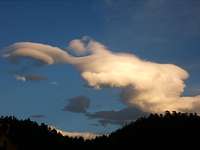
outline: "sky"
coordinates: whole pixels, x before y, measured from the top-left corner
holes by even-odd
[[[62,0],[27,1],[23,0],[0,0],[0,55],[8,46],[18,42],[26,42],[41,43],[47,45],[59,47],[62,50],[74,54],[73,49],[79,49],[81,45],[91,41],[98,45],[99,43],[114,53],[129,53],[137,56],[146,62],[150,61],[162,64],[173,64],[182,68],[189,73],[189,77],[185,82],[186,86],[182,96],[191,96],[200,95],[200,58],[199,44],[200,42],[200,1],[196,0],[107,0],[70,0],[66,1]],[[19,63],[12,60],[4,59],[0,58],[0,115],[13,115],[23,119],[28,117],[38,122],[44,122],[57,128],[68,131],[83,132],[108,133],[115,130],[120,127],[126,122],[135,119],[153,110],[147,110],[144,106],[136,105],[128,105],[133,101],[127,103],[123,101],[123,86],[112,86],[107,82],[104,83],[107,87],[100,89],[91,86],[91,80],[83,76],[85,69],[91,71],[90,66],[86,66],[63,63],[57,63],[53,65],[46,65],[34,59],[29,60],[25,58]],[[93,50],[95,46],[91,44],[88,47]],[[72,42],[75,38],[78,42],[73,45]],[[174,72],[173,69],[169,74],[170,78]],[[144,70],[148,71],[147,67],[143,65]],[[101,59],[98,61],[101,63],[105,60]],[[108,66],[112,59],[108,59]],[[133,72],[133,77],[138,72]],[[77,71],[77,67],[83,69]],[[111,57],[115,58],[115,54]],[[84,51],[84,45],[82,49]]]

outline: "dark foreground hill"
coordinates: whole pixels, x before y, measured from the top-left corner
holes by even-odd
[[[119,145],[125,145],[133,147],[137,147],[135,146],[154,148],[161,144],[161,149],[172,146],[177,145],[183,146],[186,145],[199,146],[200,134],[200,118],[197,114],[191,113],[186,113],[166,112],[164,115],[152,114],[147,117],[140,118],[135,121],[112,133],[108,136],[104,136],[98,137],[93,140],[85,140],[82,138],[70,138],[66,136],[63,136],[55,130],[50,128],[44,124],[39,125],[29,119],[25,120],[19,120],[14,117],[0,117],[0,150],[47,150],[52,149],[59,150],[73,148],[86,148],[90,147],[95,148],[106,148]]]

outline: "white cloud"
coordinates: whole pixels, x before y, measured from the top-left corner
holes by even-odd
[[[28,42],[24,43],[16,43],[5,49],[3,55],[7,58],[11,58],[30,57],[41,61],[47,64],[62,63],[68,63],[74,65],[80,72],[82,77],[87,81],[88,85],[93,87],[99,89],[105,86],[112,87],[123,88],[122,101],[131,106],[135,106],[146,112],[162,112],[166,110],[175,111],[195,111],[199,109],[200,105],[200,96],[188,97],[181,96],[183,95],[185,85],[184,81],[189,77],[188,73],[183,69],[175,65],[171,64],[161,64],[153,62],[143,60],[139,58],[133,54],[123,53],[117,53],[113,52],[100,43],[93,40],[90,40],[85,47],[90,54],[90,55],[79,57],[75,57],[70,55],[62,49],[42,44],[32,43]],[[80,39],[79,42],[85,42]]]
[[[80,54],[84,54],[86,50],[85,44],[80,40],[78,39],[77,39],[70,41],[69,46],[69,47],[75,51],[75,53]]]
[[[26,78],[23,76],[19,75],[15,75],[15,78],[16,80],[26,82]]]
[[[69,60],[70,62],[70,57],[66,52],[59,48],[43,44],[34,43],[28,42],[18,42],[8,47],[3,50],[5,52],[2,54],[2,57],[11,59],[16,59],[22,57],[29,57],[40,61],[46,64],[62,63],[65,62],[66,64],[66,60]]]

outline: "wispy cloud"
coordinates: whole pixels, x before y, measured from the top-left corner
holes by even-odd
[[[47,80],[48,78],[44,76],[34,74],[30,74],[26,75],[27,74],[23,75],[16,74],[15,76],[14,76],[16,80],[25,82],[28,81],[38,81]]]

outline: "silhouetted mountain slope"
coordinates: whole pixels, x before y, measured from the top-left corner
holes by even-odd
[[[110,136],[108,137],[110,145],[115,144],[123,144],[130,145],[135,143],[137,146],[137,144],[141,145],[141,142],[145,143],[149,143],[154,144],[151,142],[170,144],[182,144],[182,145],[191,143],[191,141],[194,142],[199,140],[200,132],[200,118],[197,114],[189,113],[191,114],[185,113],[180,113],[172,112],[174,113],[166,112],[165,115],[152,114],[148,116],[150,117],[144,118],[139,118],[136,122],[129,124],[118,130],[110,134]]]
[[[100,136],[93,140],[85,140],[82,138],[70,138],[66,136],[64,137],[54,129],[53,130],[45,124],[38,125],[37,123],[30,120],[19,120],[14,117],[0,117],[0,150],[26,150],[54,149],[59,150],[80,147],[82,148],[87,147],[93,147],[97,146],[106,148],[115,145],[128,145],[134,147],[139,146],[141,147],[148,146],[152,148],[152,146],[156,147],[160,144],[165,144],[165,147],[170,145],[177,144],[175,145],[181,144],[182,146],[188,144],[198,145],[197,141],[198,142],[200,134],[200,118],[197,114],[187,113],[166,112],[164,115],[152,114],[148,117],[140,118],[136,121],[127,125],[120,129],[114,132],[107,136]]]

